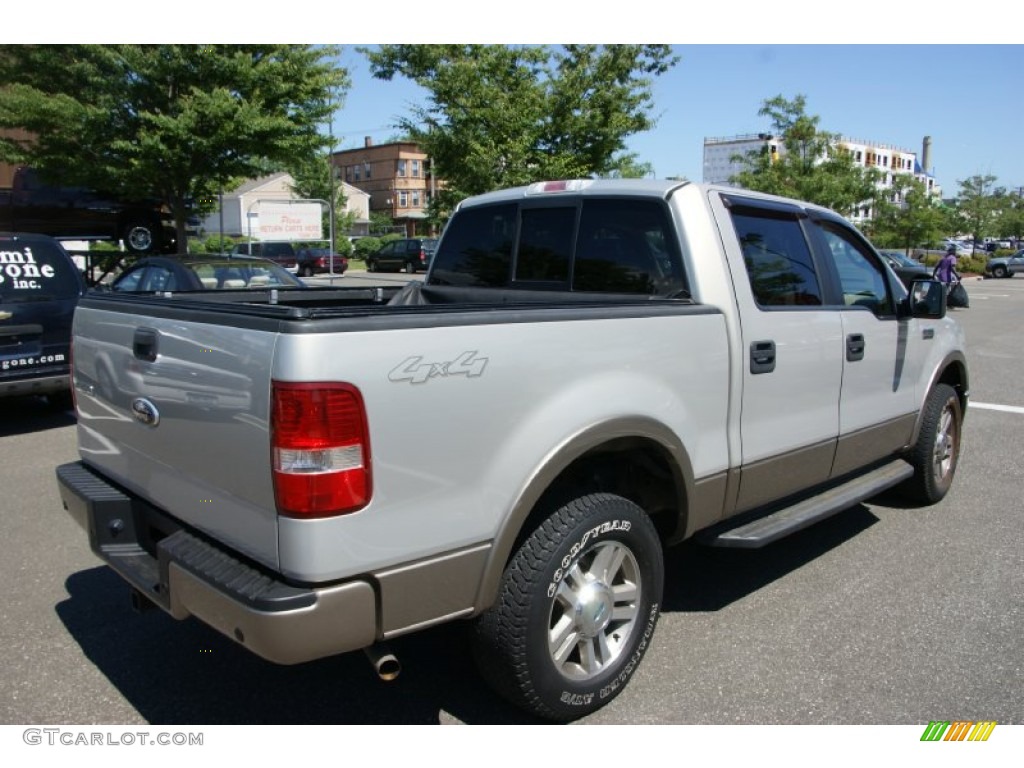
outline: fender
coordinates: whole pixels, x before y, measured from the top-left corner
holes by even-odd
[[[927,387],[923,389],[918,410],[917,416],[908,447],[915,445],[918,439],[923,419],[925,401],[937,383],[944,382],[952,385],[957,392],[960,399],[962,418],[966,418],[970,390],[969,385],[969,377],[965,355],[960,351],[953,351],[946,355],[933,371],[929,379]]]
[[[639,438],[649,440],[662,448],[669,458],[678,501],[678,516],[675,527],[669,538],[677,541],[686,534],[689,516],[689,499],[694,498],[695,486],[691,461],[687,452],[676,434],[663,424],[647,417],[623,417],[591,426],[569,437],[548,454],[525,481],[509,509],[494,539],[475,601],[475,613],[479,613],[495,601],[504,569],[520,531],[539,500],[557,478],[578,459],[590,451],[613,440],[624,438]]]

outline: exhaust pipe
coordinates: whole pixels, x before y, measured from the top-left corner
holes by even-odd
[[[384,643],[377,643],[363,650],[378,676],[382,681],[393,681],[400,675],[401,665],[397,658]]]

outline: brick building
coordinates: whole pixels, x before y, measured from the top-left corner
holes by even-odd
[[[396,142],[374,145],[370,137],[366,137],[362,148],[335,152],[332,157],[334,165],[339,168],[341,180],[370,194],[370,212],[386,215],[405,228],[405,234],[410,237],[432,233],[426,218],[428,205],[437,182],[432,178],[429,159],[415,142]]]

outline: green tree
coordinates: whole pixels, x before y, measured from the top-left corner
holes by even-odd
[[[504,46],[496,45],[385,45],[375,50],[361,49],[368,57],[374,77],[385,80],[404,75],[429,93],[427,105],[414,107],[410,116],[400,119],[398,127],[418,143],[430,157],[436,177],[445,183],[431,203],[434,212],[450,210],[454,203],[468,195],[543,180],[609,175],[638,168],[635,157],[624,153],[626,137],[654,127],[652,81],[677,63],[667,45],[628,45]]]
[[[291,45],[48,45],[44,46],[6,46],[0,57],[0,127],[26,129],[34,138],[30,141],[0,140],[0,160],[30,164],[51,175],[59,171],[63,181],[139,197],[154,196],[167,202],[173,210],[180,251],[186,247],[185,222],[201,200],[212,200],[221,186],[306,162],[328,142],[319,130],[334,107],[331,95],[348,88],[347,72],[334,64],[335,48]]]
[[[873,218],[867,223],[865,230],[875,244],[881,247],[902,248],[909,254],[911,248],[937,241],[949,231],[949,214],[938,200],[928,194],[925,185],[908,174],[894,174],[891,189],[891,197],[880,198],[876,201]]]
[[[820,117],[806,115],[806,98],[801,94],[791,101],[780,95],[764,102],[758,114],[770,119],[774,134],[782,139],[783,151],[756,150],[741,158],[748,167],[732,178],[732,182],[747,189],[786,196],[819,204],[845,215],[851,215],[861,206],[874,204],[877,194],[875,184],[880,175],[876,169],[859,167],[850,152],[841,144],[839,135],[818,128]]]
[[[1012,238],[1016,240],[1024,238],[1024,187],[1016,190],[1008,191],[1004,189],[997,189],[995,194],[996,200],[996,208],[994,228],[997,236],[1003,238]]]
[[[971,236],[974,241],[980,241],[994,231],[998,203],[994,195],[995,176],[978,174],[957,182],[960,188],[956,204],[956,230]]]

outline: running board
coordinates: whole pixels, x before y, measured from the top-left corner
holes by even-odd
[[[700,542],[709,546],[754,549],[764,546],[851,507],[911,477],[914,473],[913,467],[900,458],[839,485],[828,489],[819,494],[752,520],[748,517],[745,522],[727,527],[716,526],[700,537]]]

